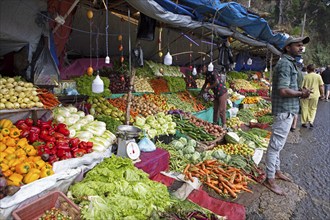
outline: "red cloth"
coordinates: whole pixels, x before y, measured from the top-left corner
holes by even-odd
[[[209,196],[206,192],[201,189],[197,190],[194,190],[188,197],[188,199],[196,204],[209,210],[216,214],[220,215],[221,216],[226,216],[228,220],[244,220],[245,218],[245,207],[239,204],[237,204],[220,200]],[[153,177],[152,180],[163,183],[167,186],[170,186],[174,181],[174,179],[167,176],[165,176],[159,173],[159,174]]]
[[[169,168],[169,160],[170,156],[168,152],[167,151],[160,148],[156,148],[156,150],[152,152],[141,152],[140,158],[142,162],[135,163],[135,166],[140,169],[149,174],[149,178],[151,179],[162,171],[168,170]]]
[[[60,76],[62,80],[68,80],[72,78],[73,77],[81,76],[82,75],[86,72],[88,67],[91,65],[94,71],[100,69],[105,66],[106,67],[112,67],[112,64],[106,64],[105,62],[105,58],[100,58],[99,57],[98,62],[96,58],[91,59],[91,60],[88,58],[81,58],[83,59],[78,59],[73,62],[70,66],[63,68],[60,69]]]

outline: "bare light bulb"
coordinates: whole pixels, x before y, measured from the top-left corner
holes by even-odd
[[[164,64],[167,65],[172,65],[172,61],[173,59],[170,53],[171,52],[167,52],[167,53],[164,58]]]
[[[214,66],[212,62],[210,62],[210,64],[208,66],[208,71],[211,72],[214,70]]]
[[[108,56],[106,56],[105,61],[106,64],[109,64],[110,62],[110,57]]]
[[[197,71],[196,67],[194,67],[192,73],[192,75],[195,75],[193,76],[197,75]]]

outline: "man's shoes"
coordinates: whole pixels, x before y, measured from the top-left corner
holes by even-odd
[[[295,128],[291,128],[290,131],[293,132],[297,129]]]
[[[307,128],[307,125],[306,124],[302,124],[302,127]]]
[[[310,124],[310,128],[314,128],[314,126],[311,122]]]

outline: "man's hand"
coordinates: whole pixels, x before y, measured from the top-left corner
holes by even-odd
[[[301,98],[308,98],[311,92],[311,90],[304,88],[300,91],[302,92]]]

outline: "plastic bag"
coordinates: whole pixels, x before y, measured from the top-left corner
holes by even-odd
[[[155,145],[149,138],[145,137],[143,138],[139,141],[138,145],[140,149],[140,151],[145,152],[150,152],[156,150],[156,146]]]

